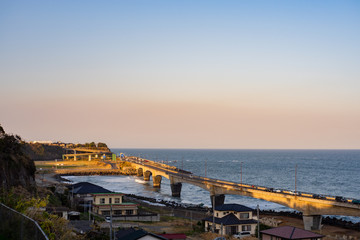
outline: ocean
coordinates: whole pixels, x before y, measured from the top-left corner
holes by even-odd
[[[295,171],[296,173],[296,185],[297,191],[360,199],[360,150],[220,150],[176,149],[127,149],[113,148],[113,153],[123,153],[128,156],[135,156],[155,161],[163,162],[191,172],[195,175],[238,182],[250,185],[257,185],[279,189],[295,190]],[[196,186],[184,183],[182,187],[181,198],[175,198],[171,196],[170,181],[163,177],[160,189],[154,189],[151,182],[146,182],[141,178],[133,176],[69,176],[65,178],[75,182],[86,181],[99,185],[112,191],[120,192],[187,204],[203,204],[207,206],[211,206],[210,196],[208,192]],[[233,195],[225,195],[225,203],[235,203],[254,208],[258,205],[261,210],[290,211],[294,210],[278,204],[243,196]],[[360,218],[352,217],[340,217],[354,222],[360,222]]]

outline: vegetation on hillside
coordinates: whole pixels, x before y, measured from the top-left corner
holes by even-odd
[[[13,187],[19,185],[24,187],[31,192],[35,190],[35,183],[34,178],[36,169],[33,161],[29,157],[24,154],[22,150],[22,146],[23,142],[20,136],[16,135],[7,134],[4,130],[0,124],[0,178],[1,186],[3,190],[8,190]]]
[[[98,149],[108,149],[108,148],[107,144],[100,142],[96,144],[95,142],[90,142],[92,143],[78,144],[74,145],[74,147],[80,147],[85,148],[96,149],[100,148]]]
[[[50,191],[46,191],[41,198],[39,195],[39,191],[37,191],[34,178],[36,169],[34,163],[23,151],[23,147],[24,143],[19,136],[15,135],[7,134],[0,124],[0,181],[2,184],[0,192],[0,202],[9,207],[37,221],[45,233],[51,240],[70,239],[80,239],[68,226],[68,221],[58,216],[50,214],[40,209],[50,204],[53,205],[57,202],[63,202],[64,199],[57,199],[57,196]],[[2,219],[0,231],[0,239],[19,239],[19,231],[21,227],[27,228],[22,217],[15,213],[11,212],[6,219]],[[23,229],[20,234],[24,234],[28,229]]]

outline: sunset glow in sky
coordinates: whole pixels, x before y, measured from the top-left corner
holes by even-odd
[[[110,147],[129,148],[224,148],[249,149],[360,149],[360,1],[160,1],[136,0],[130,1],[0,1],[0,123],[6,132],[18,134],[26,140],[48,140],[68,142],[106,142]]]

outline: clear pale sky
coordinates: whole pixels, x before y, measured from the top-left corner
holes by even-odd
[[[360,149],[360,1],[162,1],[158,0],[100,1],[19,1],[0,1],[0,123],[7,132],[21,135],[26,140],[48,140],[68,142],[106,142],[110,147],[129,148],[225,148],[250,149]]]

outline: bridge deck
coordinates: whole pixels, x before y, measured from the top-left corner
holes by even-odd
[[[323,196],[318,194],[294,192],[293,191],[276,189],[261,186],[244,184],[218,179],[209,178],[193,175],[192,173],[179,169],[175,167],[135,157],[126,157],[124,160],[133,164],[137,169],[141,168],[151,172],[156,172],[156,175],[160,175],[176,182],[189,183],[200,187],[210,192],[211,195],[224,194],[240,195],[247,196],[277,203],[300,211],[307,215],[344,215],[360,217],[360,204],[356,204],[352,202],[354,199],[347,198],[344,202],[336,201],[336,196]]]

